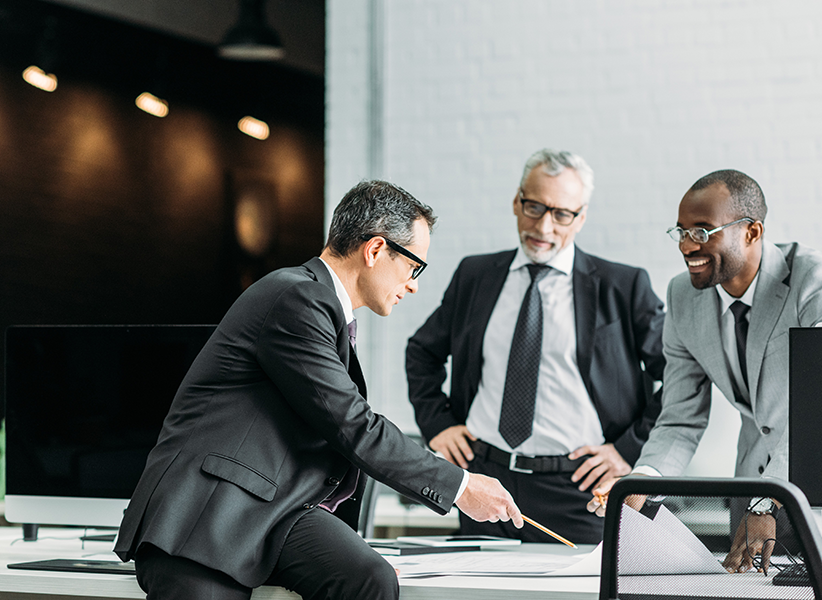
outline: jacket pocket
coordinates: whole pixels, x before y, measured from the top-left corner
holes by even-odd
[[[213,453],[206,456],[201,467],[203,471],[217,477],[234,484],[263,500],[270,501],[274,498],[277,490],[277,484],[264,475],[252,468],[232,458]]]

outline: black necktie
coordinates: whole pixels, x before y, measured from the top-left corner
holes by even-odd
[[[515,448],[531,436],[542,346],[542,303],[538,287],[539,281],[547,275],[550,268],[545,265],[529,264],[527,267],[532,278],[522,303],[514,333],[509,358],[503,395],[499,431],[511,448]]]
[[[352,349],[356,350],[356,341],[357,323],[355,318],[347,324],[348,330],[349,339]]]
[[[735,323],[735,333],[737,349],[740,367],[745,385],[748,387],[748,381],[746,361],[746,343],[749,323],[745,317],[750,308],[748,305],[740,301],[736,301],[731,304],[730,309],[734,315]]]

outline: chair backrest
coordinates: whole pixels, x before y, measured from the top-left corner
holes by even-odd
[[[771,598],[822,599],[822,559],[819,554],[822,540],[809,504],[799,488],[788,482],[774,479],[708,479],[629,476],[619,481],[610,492],[605,518],[600,591],[600,600],[628,600],[712,598]],[[721,564],[727,555],[738,528],[743,536],[751,534],[745,527],[750,523],[747,508],[753,498],[770,498],[781,506],[777,516],[775,541],[769,542],[773,552],[767,574],[754,568],[745,573],[729,573]]]

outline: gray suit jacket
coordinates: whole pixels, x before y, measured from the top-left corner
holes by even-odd
[[[123,519],[115,550],[124,561],[134,556],[141,543],[150,543],[170,554],[183,557],[224,572],[248,587],[260,586],[272,572],[289,531],[299,517],[332,495],[345,477],[362,471],[443,515],[450,509],[463,478],[463,470],[437,457],[403,435],[390,421],[372,412],[363,395],[364,387],[355,354],[351,351],[344,314],[327,268],[316,257],[301,267],[276,270],[250,287],[232,306],[192,366],[181,385]],[[336,512],[347,512],[349,524],[355,525],[358,509],[344,511],[347,501]]]
[[[668,284],[667,311],[663,332],[663,348],[666,360],[661,413],[636,464],[652,466],[665,476],[678,476],[688,465],[708,423],[712,382],[742,415],[736,466],[736,476],[757,477],[761,475],[787,478],[788,333],[790,327],[814,325],[822,319],[822,253],[796,244],[772,244],[764,241],[759,278],[751,311],[746,357],[750,390],[751,406],[736,402],[732,380],[720,339],[720,302],[715,289],[696,290],[691,284],[688,272],[678,275]]]

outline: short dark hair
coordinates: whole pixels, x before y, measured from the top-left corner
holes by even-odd
[[[414,240],[413,226],[418,219],[425,219],[430,232],[436,222],[436,217],[430,207],[418,201],[409,193],[400,187],[382,180],[367,180],[359,183],[349,190],[334,210],[326,247],[335,255],[342,257],[348,256],[366,240],[375,236],[384,236],[394,242],[403,246],[411,245]]]
[[[723,183],[730,192],[732,208],[736,218],[749,217],[756,220],[764,222],[767,212],[767,208],[764,195],[758,183],[748,175],[736,170],[728,169],[716,171],[702,177],[690,187],[690,191],[698,191],[716,183]]]

